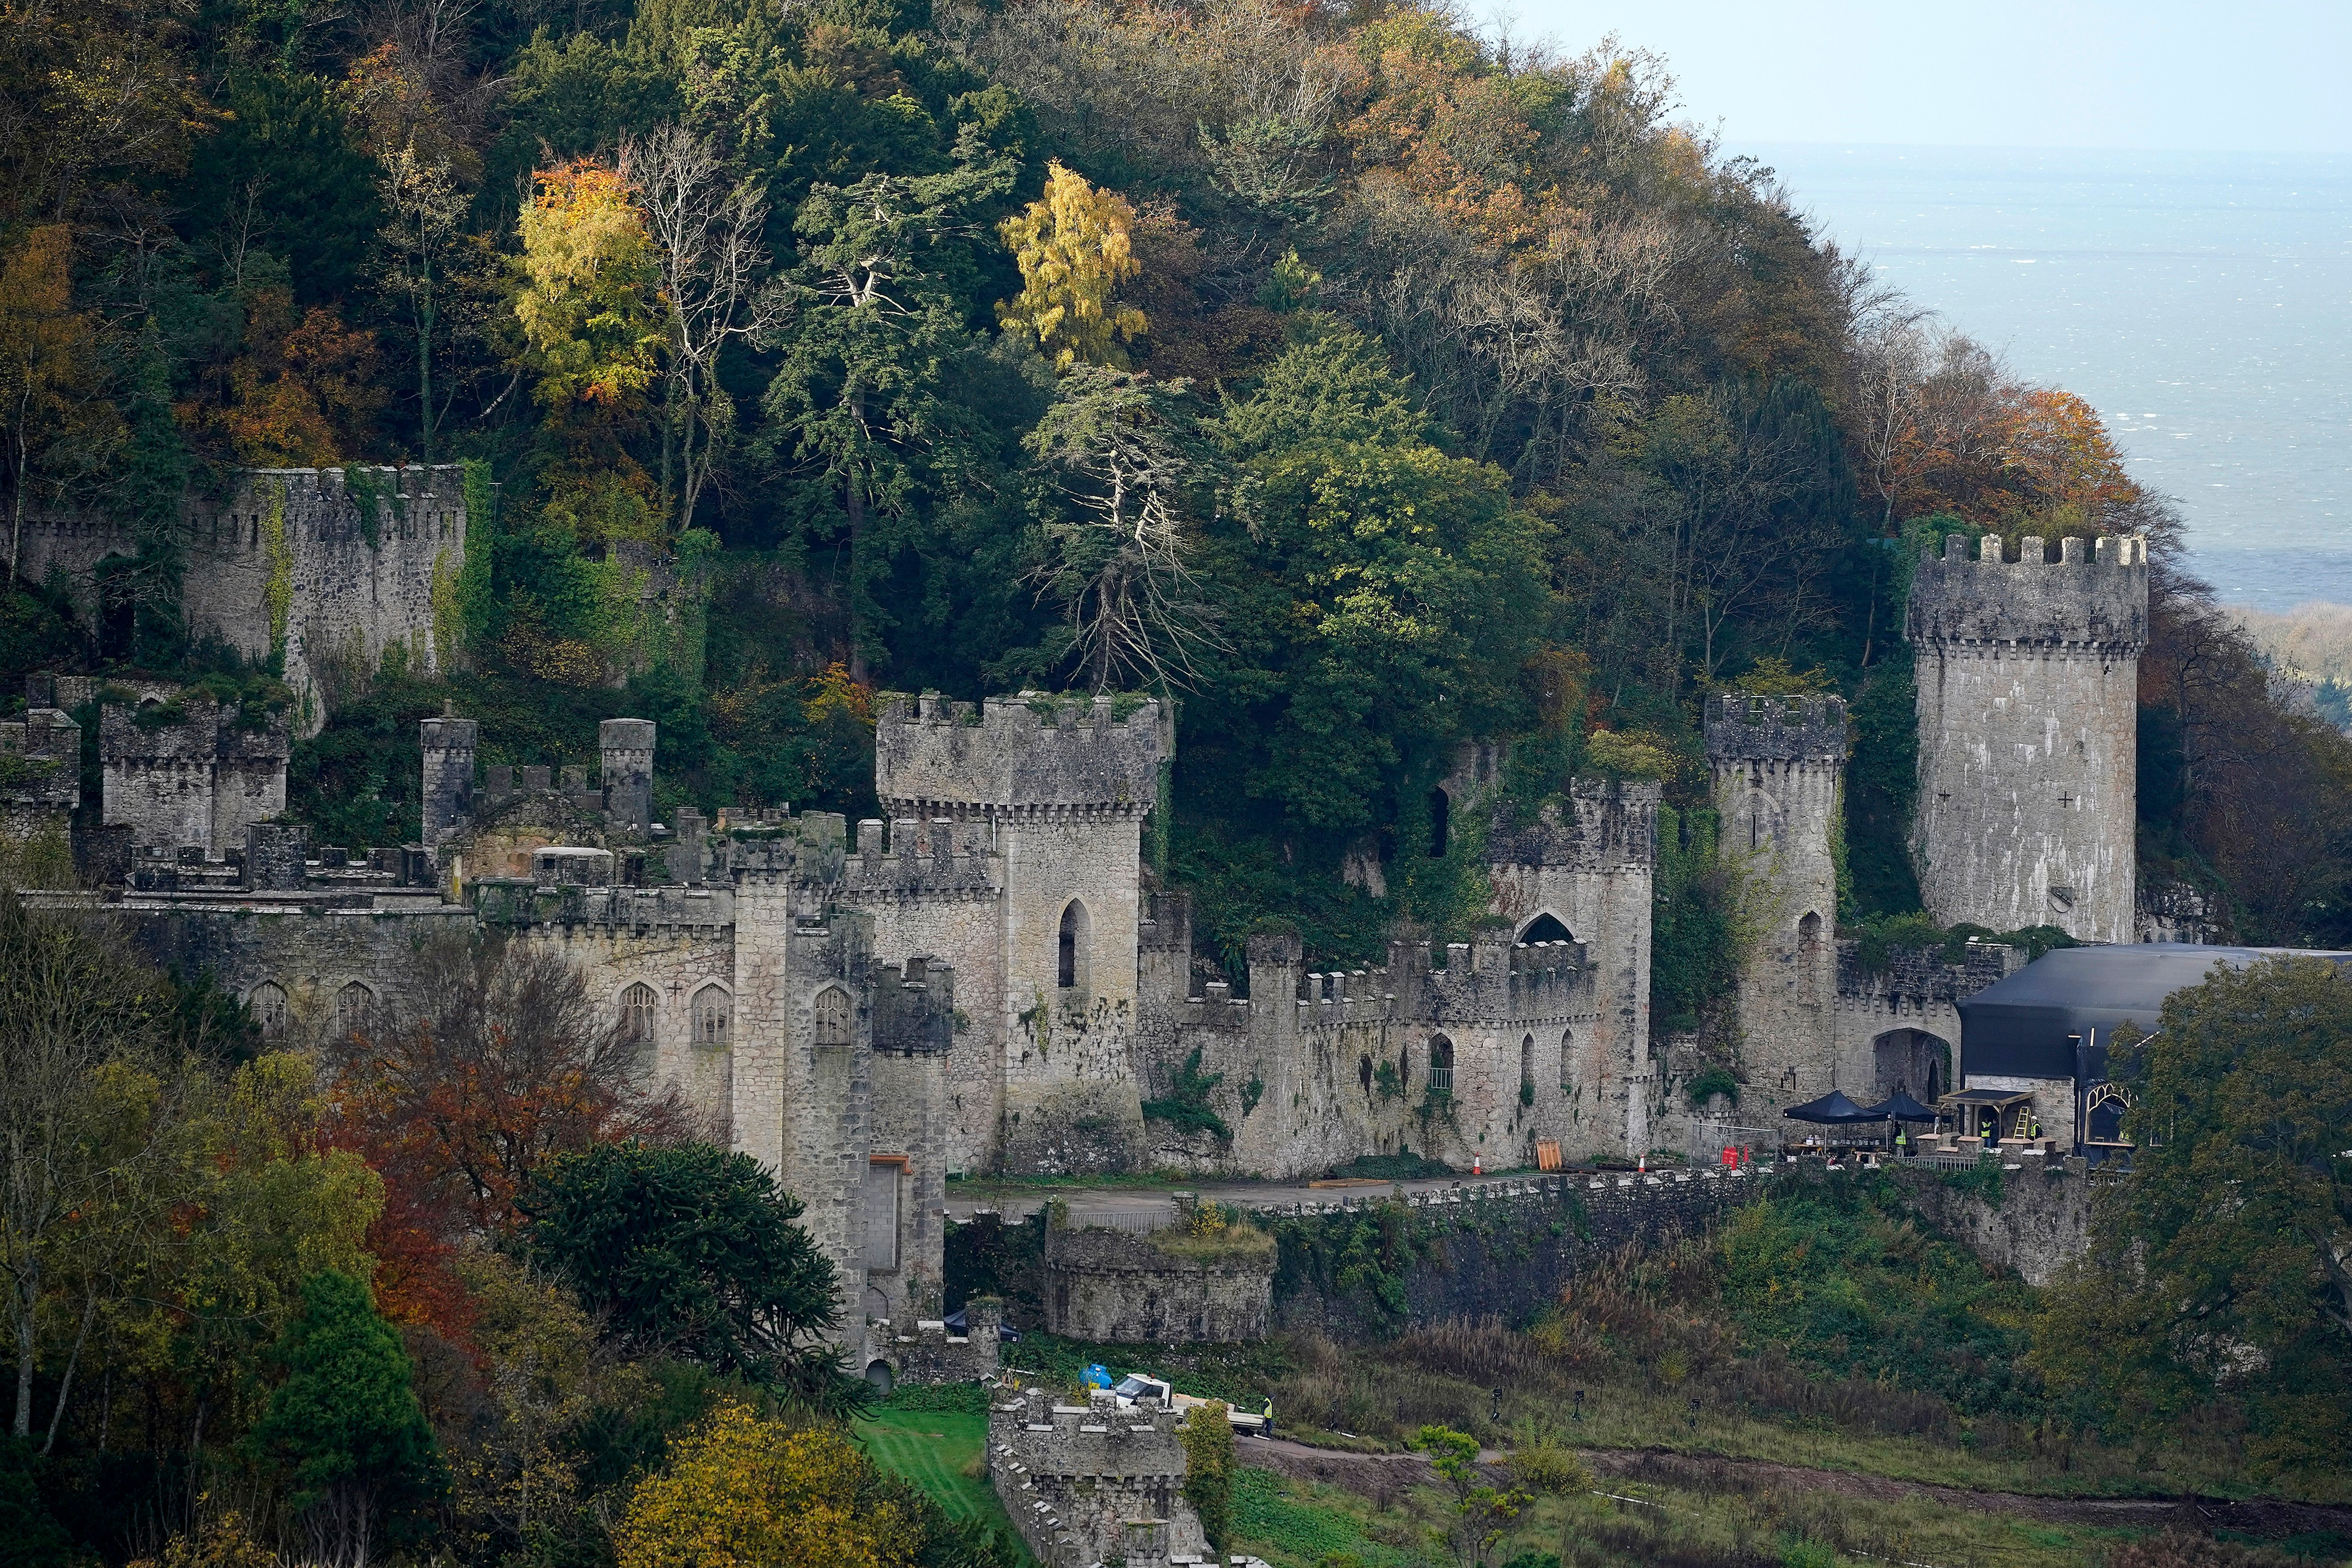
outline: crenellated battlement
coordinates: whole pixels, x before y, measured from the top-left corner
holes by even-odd
[[[868,818],[858,823],[856,848],[845,860],[843,895],[854,902],[912,901],[935,899],[969,900],[993,898],[1002,886],[1003,858],[988,841],[984,826],[940,816],[925,822],[904,817],[888,824],[887,845],[882,821]]]
[[[544,926],[593,927],[641,931],[660,929],[700,929],[713,931],[731,927],[736,915],[732,889],[595,886],[542,881],[533,879],[493,879],[467,884],[477,917],[486,924],[505,928]]]
[[[1180,1494],[1189,1468],[1175,1414],[1149,1397],[1123,1410],[1107,1391],[1096,1391],[1086,1405],[1065,1405],[1045,1390],[1033,1387],[991,1405],[987,1460],[992,1483],[1011,1519],[1042,1563],[1083,1565],[1118,1557],[1132,1563],[1204,1563],[1205,1540],[1197,1516]]]
[[[990,699],[980,708],[931,694],[887,693],[881,698],[877,728],[877,790],[884,804],[908,815],[1103,812],[1140,815],[1157,801],[1160,765],[1172,749],[1169,715],[1157,700],[1130,697],[1064,698],[1026,691],[1015,697]]]
[[[1490,864],[1597,872],[1630,866],[1648,868],[1655,865],[1657,811],[1663,798],[1663,786],[1652,782],[1579,778],[1571,781],[1566,802],[1548,804],[1531,822],[1516,826],[1498,804],[1489,827],[1486,854]]]
[[[2054,562],[2041,536],[2023,537],[2019,561],[2006,561],[1999,535],[1984,535],[1972,560],[1966,535],[1948,535],[1942,555],[1923,552],[1912,586],[1906,630],[1915,647],[1966,647],[1982,645],[2032,645],[2067,650],[2138,653],[2147,636],[2148,545],[2145,536],[2102,536],[2086,551],[2082,538],[2061,539]]]
[[[1706,752],[1710,763],[1760,762],[1843,763],[1848,745],[1847,709],[1843,698],[1832,695],[1763,697],[1722,691],[1709,698],[1705,707],[1704,726]]]
[[[1297,937],[1253,937],[1249,950],[1252,995],[1269,999],[1287,996],[1298,1011],[1299,1026],[1315,1027],[1373,1022],[1454,1023],[1516,1023],[1564,1017],[1588,1008],[1594,973],[1584,943],[1573,942],[1511,942],[1507,937],[1446,945],[1444,966],[1435,966],[1433,945],[1426,942],[1391,942],[1386,966],[1302,973]],[[1231,997],[1229,986],[1213,984],[1202,997],[1188,999],[1186,1022],[1242,1026],[1253,1004]]]

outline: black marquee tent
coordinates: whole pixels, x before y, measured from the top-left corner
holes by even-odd
[[[2097,945],[2053,950],[2022,970],[1957,1004],[1962,1025],[1962,1082],[1987,1077],[2095,1082],[2105,1079],[2107,1043],[2114,1030],[2128,1023],[2146,1032],[2157,1028],[2164,1001],[2175,991],[2202,984],[2217,963],[2241,966],[2290,953],[2352,964],[2352,952],[2161,943]]]
[[[1811,1101],[1786,1109],[1783,1113],[1785,1117],[1817,1123],[1833,1125],[1852,1125],[1880,1120],[1857,1105],[1841,1091],[1833,1089],[1827,1094]]]

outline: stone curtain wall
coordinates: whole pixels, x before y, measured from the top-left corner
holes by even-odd
[[[1030,1388],[991,1406],[987,1458],[992,1483],[1016,1528],[1044,1568],[1087,1568],[1116,1557],[1133,1564],[1165,1563],[1174,1557],[1205,1562],[1206,1542],[1197,1516],[1180,1493],[1188,1468],[1175,1414],[1150,1399],[1121,1411],[1108,1392],[1097,1392],[1084,1406],[1061,1404],[1045,1388]]]
[[[1316,1331],[1340,1341],[1377,1340],[1433,1322],[1496,1317],[1519,1324],[1556,1299],[1561,1287],[1586,1265],[1633,1242],[1652,1243],[1703,1226],[1714,1215],[1762,1195],[1773,1179],[1748,1169],[1734,1173],[1707,1166],[1696,1172],[1552,1177],[1388,1198],[1349,1199],[1259,1210],[1281,1246],[1274,1289],[1275,1325],[1287,1331]]]
[[[2080,539],[2063,540],[2060,562],[2047,562],[2042,539],[2027,536],[2020,563],[2002,562],[1999,537],[1986,537],[1978,561],[1967,560],[1965,537],[1950,536],[1944,557],[1923,557],[1911,593],[1906,632],[1915,649],[1921,782],[1912,842],[1926,907],[1940,924],[1975,923],[1999,931],[2052,923],[2087,942],[2134,941],[2136,908],[2136,773],[2137,660],[2147,641],[2147,545],[2143,538],[2100,538],[2087,559]]]
[[[1262,1339],[1269,1332],[1274,1261],[1184,1257],[1163,1250],[1147,1235],[1133,1235],[1116,1229],[1048,1225],[1044,1250],[1045,1326],[1054,1334],[1093,1342],[1150,1343],[1231,1343]]]
[[[304,735],[322,724],[339,670],[374,668],[387,647],[401,642],[424,669],[438,669],[457,629],[452,595],[464,553],[467,522],[461,465],[362,469],[358,495],[341,468],[239,469],[225,500],[191,496],[183,501],[180,522],[185,562],[181,607],[191,632],[215,634],[251,659],[261,660],[282,648],[285,680],[309,704],[297,719]],[[76,514],[27,519],[24,546],[26,574],[38,581],[54,566],[68,579],[86,622],[98,625],[97,569],[109,555],[134,555],[137,546],[128,531],[92,516]],[[449,607],[436,637],[436,586]]]

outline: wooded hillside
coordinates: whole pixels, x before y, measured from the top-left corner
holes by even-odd
[[[2344,944],[2352,748],[2306,708],[2273,699],[2245,637],[2176,565],[2180,520],[2131,480],[2095,413],[1892,296],[1811,231],[1801,196],[1684,122],[1663,62],[1605,44],[1574,55],[1486,35],[1433,7],[845,0],[771,6],[720,0],[414,0],[338,7],[99,0],[11,10],[0,153],[0,365],[11,568],[0,674],[74,666],[195,673],[236,663],[178,616],[181,497],[222,490],[230,466],[466,460],[475,516],[468,561],[448,594],[463,668],[430,681],[398,665],[343,672],[331,723],[295,755],[295,805],[331,842],[383,843],[416,832],[415,720],[453,698],[496,762],[587,762],[599,717],[658,720],[662,803],[869,809],[871,694],[877,689],[1155,688],[1182,700],[1173,804],[1154,837],[1161,874],[1198,895],[1203,963],[1230,963],[1262,921],[1294,922],[1315,958],[1360,958],[1397,920],[1459,929],[1484,905],[1474,833],[1430,857],[1429,790],[1465,739],[1507,738],[1522,810],[1582,773],[1664,776],[1683,857],[1706,843],[1696,700],[1712,686],[1844,691],[1860,721],[1848,794],[1849,925],[1916,911],[1902,837],[1913,787],[1909,658],[1899,634],[1909,562],[1939,534],[2149,532],[2158,545],[2157,628],[2142,673],[2143,872],[2198,884],[2237,939]],[[106,514],[133,530],[139,551],[109,580],[116,633],[77,623],[61,585],[13,573],[22,519],[66,508]],[[1713,999],[1708,879],[1694,862],[1661,918],[1662,1024],[1686,1024]],[[1341,878],[1349,854],[1388,862],[1380,897]]]

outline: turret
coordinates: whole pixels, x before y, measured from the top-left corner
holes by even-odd
[[[478,724],[476,721],[446,717],[420,721],[419,731],[422,754],[422,838],[426,845],[437,845],[466,828],[472,816]]]
[[[643,832],[651,823],[651,794],[657,725],[653,721],[613,718],[600,722],[599,738],[605,810],[614,827]]]
[[[2085,941],[2132,941],[2136,901],[2136,754],[2138,658],[2147,641],[2148,546],[2141,536],[2063,540],[2053,562],[2039,536],[2023,539],[2019,562],[2005,562],[2000,538],[1987,535],[1972,561],[1964,536],[1950,536],[1941,556],[1924,555],[1912,585],[1906,632],[1916,653],[1920,788],[1911,841],[1925,905],[1941,924],[1975,923],[1999,931],[2052,923]]]
[[[1801,1100],[1831,1088],[1830,1014],[1835,993],[1836,866],[1832,845],[1847,745],[1847,705],[1838,696],[1755,697],[1722,692],[1707,702],[1704,728],[1716,806],[1721,821],[1720,853],[1740,884],[1755,928],[1742,959],[1740,991],[1741,1058],[1748,1080],[1777,1104]]]

